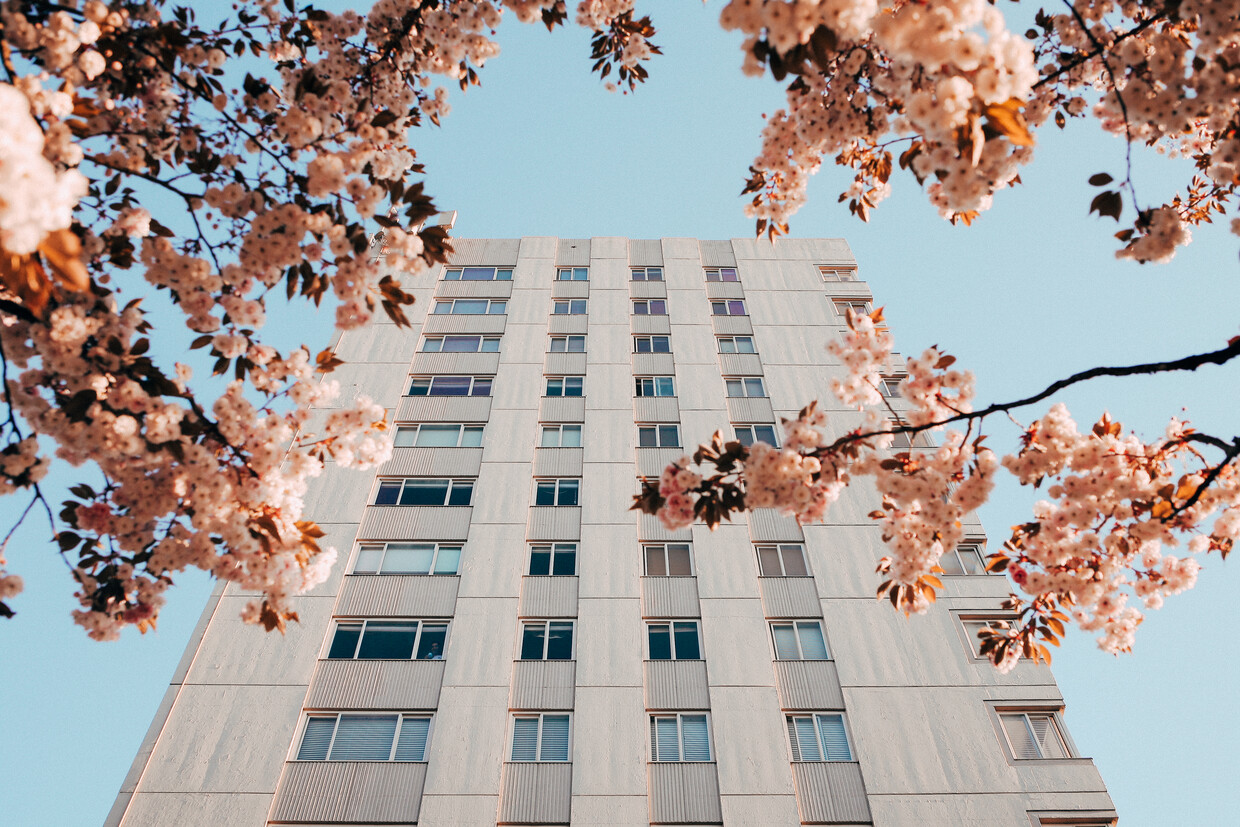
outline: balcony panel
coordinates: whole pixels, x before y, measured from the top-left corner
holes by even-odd
[[[507,762],[502,765],[500,799],[498,813],[498,824],[566,825],[570,822],[572,767],[571,762]]]
[[[486,422],[490,415],[491,397],[455,397],[451,396],[419,397],[406,396],[401,399],[396,418],[397,422],[456,422],[460,423],[479,422]]]
[[[418,820],[427,764],[420,762],[295,762],[286,763],[276,794],[271,819],[282,822],[319,823],[336,822],[413,824]]]
[[[710,708],[705,660],[646,660],[644,664],[644,679],[645,705],[648,710],[706,710]]]
[[[521,617],[553,618],[569,618],[577,616],[579,577],[560,575],[556,576],[523,576],[518,612]]]
[[[821,606],[813,577],[802,576],[784,577],[759,577],[759,583],[764,615],[770,619],[822,617]]]
[[[716,764],[712,762],[653,762],[648,764],[648,782],[650,819],[652,824],[718,824],[723,821]]]
[[[871,817],[859,764],[855,762],[830,762],[800,762],[792,764],[798,806],[803,824],[870,823]]]
[[[527,536],[529,540],[572,541],[580,539],[581,508],[574,506],[530,506]]]
[[[774,661],[777,690],[782,708],[786,710],[843,710],[844,704],[836,664],[829,660],[808,661]]]
[[[345,577],[335,613],[345,617],[450,617],[454,612],[460,577],[444,575],[350,575]]]
[[[467,539],[472,507],[393,506],[368,506],[365,512],[358,533],[358,540],[424,540],[463,541]]]
[[[445,660],[319,660],[306,701],[308,708],[337,710],[366,709],[433,710],[437,707]]]
[[[514,661],[509,708],[516,710],[550,710],[557,711],[572,710],[573,706],[575,682],[575,661]]]
[[[380,467],[378,474],[397,476],[430,476],[477,477],[480,470],[483,448],[430,448],[408,447],[406,448],[394,448],[391,459]]]
[[[643,576],[641,580],[642,595],[641,600],[642,613],[644,617],[663,618],[701,617],[696,576]]]
[[[546,477],[580,477],[583,473],[583,448],[536,448],[534,454],[533,472],[535,476]]]

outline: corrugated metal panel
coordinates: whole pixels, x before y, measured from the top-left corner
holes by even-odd
[[[737,262],[731,241],[701,240],[699,244],[703,266],[735,266]]]
[[[581,508],[570,506],[532,506],[529,510],[527,537],[531,540],[571,541],[580,539]]]
[[[837,824],[843,822],[869,822],[871,818],[860,768],[857,762],[798,762],[792,764],[797,800],[803,824]]]
[[[436,709],[443,676],[445,660],[319,660],[305,701],[308,708],[341,710],[366,709],[431,710]]]
[[[558,266],[570,265],[577,266],[589,266],[591,244],[590,239],[571,239],[563,238],[558,240],[556,262]]]
[[[712,316],[714,327],[714,332],[718,335],[753,335],[752,323],[749,316]]]
[[[586,371],[586,353],[560,353],[545,353],[544,373],[548,375],[584,375]]]
[[[472,508],[467,507],[379,506],[368,506],[365,512],[358,533],[358,539],[377,540],[463,540],[467,538]]]
[[[759,581],[764,615],[769,618],[789,618],[822,617],[821,606],[813,577],[777,577],[759,577]]]
[[[496,374],[499,364],[500,353],[427,353],[419,352],[413,358],[412,372],[416,374],[492,375]]]
[[[324,762],[290,762],[285,765],[276,796],[271,818],[277,821],[304,822],[381,822],[412,823],[418,820],[427,764],[407,762]]]
[[[763,423],[776,421],[772,405],[769,398],[762,397],[754,398],[727,398],[727,404],[730,420],[739,423]]]
[[[653,762],[648,764],[648,779],[650,819],[653,824],[721,823],[722,817],[716,763],[678,762]]]
[[[572,767],[571,762],[538,763],[532,762],[510,762],[502,765],[500,800],[498,814],[498,824],[568,824],[570,819]]]
[[[632,334],[639,335],[653,334],[658,335],[669,335],[671,331],[669,315],[631,315],[631,322]]]
[[[581,476],[583,472],[583,448],[536,448],[534,454],[533,472],[535,476]]]
[[[489,418],[491,403],[491,397],[402,397],[396,419],[405,422],[486,422]]]
[[[641,581],[642,596],[641,601],[643,617],[665,618],[688,617],[701,617],[696,577],[686,576],[642,576]]]
[[[454,251],[449,258],[450,264],[455,266],[474,265],[496,265],[500,263],[486,259],[485,239],[459,238],[453,237],[451,243]]]
[[[648,710],[705,710],[710,708],[705,660],[649,660],[644,662],[645,705]]]
[[[548,328],[550,334],[587,334],[587,315],[551,315]]]
[[[510,298],[512,291],[512,284],[511,280],[499,281],[441,281],[437,283],[436,298]]]
[[[423,334],[456,334],[460,333],[487,334],[503,334],[506,324],[507,314],[431,314],[427,315],[423,327]]]
[[[359,617],[450,617],[454,612],[460,577],[441,575],[350,575],[345,577],[335,611],[336,615]]]
[[[813,661],[774,661],[776,684],[782,709],[790,710],[836,710],[845,708],[835,662],[827,660]]]
[[[389,461],[380,466],[379,475],[424,476],[455,476],[476,477],[479,473],[483,448],[395,448]]]
[[[680,418],[677,397],[634,397],[634,404],[635,422],[678,422]]]
[[[584,422],[585,402],[584,397],[569,398],[565,397],[544,397],[540,400],[539,415],[540,421],[553,423],[560,422]]]
[[[747,515],[751,539],[755,542],[779,541],[788,542],[803,542],[804,535],[801,527],[793,517],[779,514],[775,509],[767,508],[753,509]]]
[[[523,576],[518,613],[524,617],[551,618],[576,617],[578,601],[578,576]]]
[[[520,239],[486,239],[485,244],[485,263],[489,265],[500,266],[514,265],[518,262],[520,243]]]
[[[541,661],[514,661],[509,708],[516,710],[573,710],[575,679],[575,661]]]
[[[666,298],[667,294],[666,283],[659,281],[631,281],[630,286],[631,298]]]
[[[552,282],[552,298],[587,298],[589,294],[589,281],[564,281],[556,280]]]
[[[649,240],[629,239],[629,261],[632,266],[659,266],[663,264],[662,247],[660,240]]]
[[[668,531],[656,516],[647,514],[639,514],[638,521],[638,530],[639,540],[646,541],[692,541],[692,530],[686,529],[675,531]]]
[[[684,448],[636,448],[638,474],[643,476],[658,477],[666,466],[684,456],[686,452]]]
[[[651,375],[674,375],[674,360],[671,353],[633,353],[633,374],[642,376]]]
[[[757,354],[719,354],[721,373],[725,375],[762,375],[763,371],[761,360]]]
[[[872,299],[872,294],[869,285],[863,281],[858,281],[854,282],[826,282],[827,295],[834,297],[840,297]]]
[[[706,292],[709,299],[744,299],[745,295],[744,290],[741,284],[737,282],[712,282],[708,281],[706,284]]]

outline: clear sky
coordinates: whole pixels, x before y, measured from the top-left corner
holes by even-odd
[[[1090,173],[1122,170],[1123,144],[1080,122],[1040,133],[1036,161],[972,228],[952,227],[938,217],[909,175],[896,173],[894,194],[862,225],[835,201],[851,176],[827,167],[811,185],[811,205],[792,219],[794,237],[846,237],[878,303],[886,306],[899,351],[912,354],[936,342],[978,375],[979,403],[1018,398],[1080,368],[1172,358],[1218,348],[1240,331],[1240,238],[1226,233],[1226,224],[1194,230],[1194,242],[1169,265],[1144,267],[1114,260],[1114,222],[1087,215]],[[654,15],[664,53],[650,67],[652,79],[634,95],[608,94],[589,72],[587,33],[506,23],[499,36],[503,53],[482,71],[483,87],[452,95],[453,111],[442,127],[414,136],[439,207],[460,211],[455,233],[464,237],[515,237],[523,235],[734,238],[753,233],[738,194],[757,149],[763,114],[779,108],[783,93],[771,80],[741,77],[738,39],[718,29],[720,2],[638,3]],[[10,568],[26,577],[27,592],[13,602],[19,617],[0,624],[0,823],[24,826],[98,824],[105,818],[211,588],[204,576],[182,575],[154,634],[127,633],[119,643],[93,644],[70,621],[72,587],[37,521],[9,546]],[[1236,634],[1240,562],[1212,558],[1191,593],[1172,598],[1140,628],[1133,654],[1116,658],[1098,652],[1090,636],[1075,631],[1053,665],[1067,703],[1066,724],[1080,752],[1096,760],[1125,826],[1232,823],[1240,803],[1232,771],[1240,718],[1232,693],[1240,672]],[[1062,396],[1083,426],[1105,411],[1150,439],[1159,435],[1170,416],[1187,416],[1204,432],[1234,436],[1240,367],[1233,365],[1176,377],[1098,382]],[[1026,517],[1036,495],[1007,484],[981,514],[995,544]],[[1187,165],[1137,153],[1138,189],[1148,204],[1163,198],[1187,177]],[[330,340],[331,312],[308,310],[281,322],[283,341],[308,341],[316,351]],[[989,445],[1002,452],[1014,451],[1018,429],[995,420]],[[0,523],[9,524],[26,502],[11,496],[0,501]],[[165,366],[185,353],[164,352]],[[1017,416],[1027,423],[1045,407]]]

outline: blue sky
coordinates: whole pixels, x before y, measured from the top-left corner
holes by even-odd
[[[1088,216],[1089,174],[1123,169],[1123,144],[1080,122],[1039,134],[1038,159],[1022,173],[1023,185],[1001,196],[972,228],[952,227],[937,217],[910,175],[896,174],[894,194],[862,225],[835,201],[851,176],[828,167],[812,182],[810,206],[793,218],[792,235],[846,237],[905,354],[937,343],[977,374],[979,403],[1017,398],[1084,367],[1171,358],[1217,348],[1238,332],[1240,240],[1220,225],[1194,230],[1194,242],[1168,266],[1142,266],[1114,260],[1114,221]],[[482,71],[483,87],[452,95],[453,110],[441,129],[424,129],[413,140],[428,171],[427,186],[441,208],[459,210],[456,234],[480,238],[528,235],[733,238],[753,233],[738,193],[757,149],[763,115],[780,107],[782,92],[771,80],[741,77],[738,39],[717,28],[718,3],[646,3],[661,31],[650,81],[634,95],[608,94],[588,71],[588,34],[507,23],[500,33],[501,54]],[[155,633],[100,645],[87,640],[69,620],[72,586],[36,521],[9,546],[10,566],[26,578],[27,592],[14,602],[19,617],[0,625],[0,738],[0,820],[17,825],[98,825],[109,809],[211,587],[205,576],[181,575]],[[1212,558],[1193,590],[1147,616],[1132,655],[1114,658],[1098,651],[1089,635],[1073,633],[1053,665],[1067,702],[1066,722],[1080,752],[1096,760],[1125,826],[1229,823],[1240,805],[1230,771],[1240,720],[1231,692],[1238,676],[1238,564]],[[1152,439],[1172,416],[1186,416],[1205,432],[1233,436],[1240,367],[1233,365],[1182,376],[1097,382],[1062,396],[1082,424],[1104,411]],[[1165,197],[1187,178],[1187,165],[1140,152],[1135,158],[1140,192],[1148,203]],[[994,543],[1028,515],[1033,493],[1008,484],[981,513]],[[331,312],[307,310],[276,323],[283,341],[308,341],[316,351],[330,340]],[[994,421],[990,447],[1013,451],[1019,430],[1005,421]],[[14,496],[0,501],[0,522],[9,523],[26,503]],[[1018,415],[1026,423],[1045,408]],[[165,364],[185,355],[168,351]]]

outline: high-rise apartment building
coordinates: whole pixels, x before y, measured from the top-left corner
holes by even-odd
[[[874,598],[881,532],[867,516],[878,498],[863,486],[847,490],[824,525],[805,526],[763,511],[719,528],[668,532],[657,520],[628,510],[638,483],[720,429],[742,440],[778,441],[778,422],[815,396],[831,409],[828,382],[840,372],[823,347],[842,330],[846,307],[868,308],[871,297],[844,240],[530,239],[456,241],[452,264],[406,282],[417,298],[407,330],[382,321],[343,336],[337,346],[344,397],[366,393],[392,412],[394,457],[375,473],[331,468],[312,484],[306,511],[343,555],[329,582],[297,601],[301,620],[283,637],[243,625],[237,616],[248,597],[230,586],[213,595],[107,823],[125,825],[769,825],[1101,826],[1115,823],[1114,807],[1091,760],[1081,757],[1063,723],[1063,699],[1048,668],[1023,662],[1004,676],[975,655],[976,627],[999,614],[1008,583],[982,571],[982,526],[968,526],[969,541],[943,561],[945,589],[930,614],[909,620]],[[858,416],[834,406],[835,428]]]

